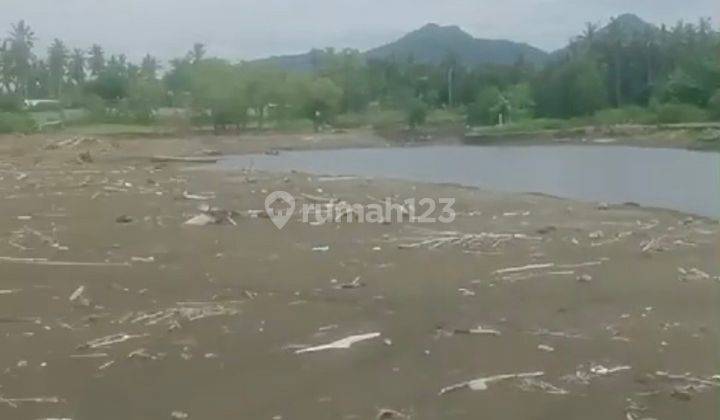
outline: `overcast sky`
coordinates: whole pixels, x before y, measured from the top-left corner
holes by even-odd
[[[235,60],[256,58],[271,55],[305,52],[313,47],[348,47],[367,49],[390,41],[429,22],[458,25],[476,37],[509,39],[528,43],[546,50],[562,47],[570,37],[579,33],[587,21],[605,23],[612,16],[628,12],[634,13],[653,23],[672,23],[680,19],[695,21],[700,16],[712,17],[715,27],[720,21],[720,0],[399,0],[0,0],[0,27],[4,34],[13,22],[24,18],[33,28],[43,49],[56,36],[70,45],[85,48],[96,41],[114,53],[123,52],[133,59],[149,53],[165,58],[181,55],[195,42],[204,42],[208,47],[209,53]]]

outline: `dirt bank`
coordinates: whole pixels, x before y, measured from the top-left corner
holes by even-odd
[[[367,132],[330,135],[131,139],[79,139],[63,142],[57,137],[5,137],[0,142],[0,308],[0,419],[70,418],[74,420],[153,419],[359,419],[411,417],[415,419],[534,418],[632,419],[717,418],[720,267],[717,262],[720,227],[716,222],[630,206],[608,207],[535,195],[502,194],[466,188],[382,180],[328,179],[300,173],[222,172],[199,169],[194,165],[150,163],[150,155],[202,156],[299,148],[385,146],[385,142]],[[302,223],[296,217],[280,232],[261,212],[268,191],[285,190],[305,201],[341,200],[369,204],[380,198],[455,197],[458,217],[452,224],[417,225],[406,221],[386,224],[329,223],[318,227]],[[225,223],[206,226],[184,226],[205,203],[237,213],[212,213]],[[297,352],[363,334],[366,339],[344,349]]]

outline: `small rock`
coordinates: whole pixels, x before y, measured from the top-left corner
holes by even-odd
[[[692,396],[687,390],[679,388],[675,388],[670,395],[674,398],[683,401],[690,401],[692,398]]]
[[[588,274],[582,274],[577,277],[577,281],[583,283],[587,283],[592,281],[592,276]]]
[[[93,159],[89,151],[85,151],[78,154],[78,158],[79,162],[85,163],[89,163],[93,162]]]
[[[555,350],[554,348],[548,345],[540,344],[537,348],[542,351],[549,352],[554,352]]]
[[[589,234],[589,238],[594,240],[603,238],[605,236],[603,231],[596,231]]]
[[[545,235],[556,231],[558,229],[554,226],[547,226],[541,228],[536,231],[538,234]]]
[[[121,215],[116,218],[116,222],[118,223],[125,224],[132,223],[133,221],[133,220],[130,216],[126,215]]]

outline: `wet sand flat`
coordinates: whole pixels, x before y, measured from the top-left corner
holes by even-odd
[[[717,262],[720,227],[715,221],[632,206],[601,206],[529,194],[504,194],[470,188],[386,180],[345,179],[327,180],[311,174],[207,170],[192,164],[150,162],[151,155],[207,156],[210,148],[226,154],[293,148],[383,146],[381,139],[352,133],[344,135],[150,139],[79,139],[63,143],[64,137],[6,138],[0,149],[0,419],[68,418],[75,420],[116,419],[352,419],[394,418],[433,419],[563,419],[717,418],[720,269]],[[377,198],[455,197],[458,216],[452,224],[418,225],[407,221],[384,224],[330,223],[313,227],[295,218],[280,231],[261,212],[267,192],[275,191],[366,204]],[[183,223],[200,213],[204,203],[233,212],[218,225],[188,226]],[[301,351],[356,336],[366,337],[347,348]]]

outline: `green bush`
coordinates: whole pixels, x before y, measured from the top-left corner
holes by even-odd
[[[686,123],[695,122],[703,122],[707,121],[709,116],[707,111],[695,105],[676,103],[668,103],[655,106],[658,122],[664,124]]]
[[[82,101],[84,107],[88,112],[87,119],[92,122],[103,122],[107,115],[108,111],[104,100],[99,96],[90,94],[85,96]]]
[[[606,109],[598,111],[593,115],[592,120],[595,124],[602,125],[635,124],[653,124],[657,122],[657,115],[650,110],[639,106],[625,106],[625,107],[613,109]]]
[[[0,112],[0,133],[28,133],[36,130],[37,128],[36,124],[32,117],[26,113],[16,113]]]
[[[6,95],[0,94],[0,112],[18,112],[22,111],[23,107],[23,102],[21,97],[12,95]]]
[[[711,118],[715,120],[720,120],[720,89],[718,89],[710,99],[708,103],[708,107]]]
[[[436,109],[429,112],[427,119],[427,123],[430,125],[442,125],[463,124],[465,121],[465,117],[463,113],[445,109]]]
[[[406,122],[406,115],[402,110],[394,109],[385,109],[373,108],[363,112],[351,112],[338,115],[334,121],[333,126],[342,129],[348,129],[362,127],[372,127],[376,129],[386,129],[401,126]]]
[[[468,106],[466,120],[468,126],[477,126],[494,125],[498,123],[499,106],[501,99],[501,92],[495,87],[487,87],[480,91],[475,101]]]
[[[413,100],[408,106],[406,110],[407,114],[407,119],[408,125],[412,128],[422,125],[426,122],[428,114],[428,108],[426,104],[420,100]]]

